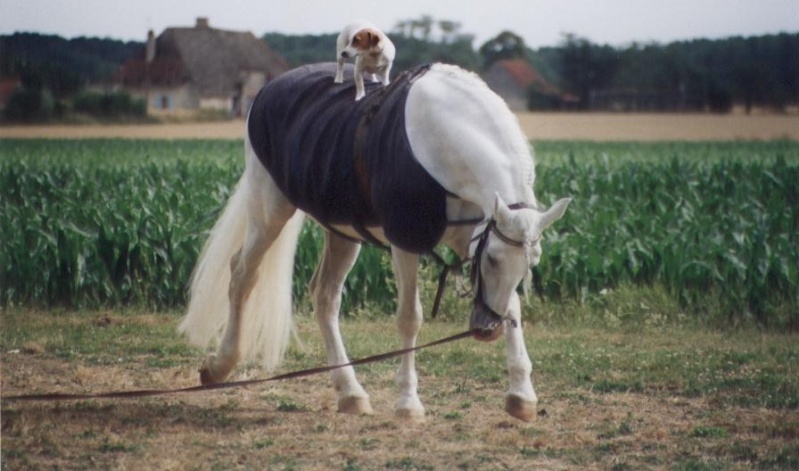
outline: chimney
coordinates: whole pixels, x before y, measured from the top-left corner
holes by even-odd
[[[146,52],[146,63],[152,63],[155,57],[156,53],[156,41],[155,36],[153,30],[149,30],[147,35]]]
[[[197,17],[196,20],[196,26],[194,26],[198,29],[205,29],[209,28],[209,21],[208,17]]]

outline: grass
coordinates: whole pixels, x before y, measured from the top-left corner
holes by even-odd
[[[799,462],[799,355],[795,336],[740,328],[721,332],[693,324],[665,320],[657,324],[578,322],[567,325],[555,319],[525,326],[528,348],[534,359],[534,379],[540,399],[538,419],[526,425],[502,413],[502,395],[507,383],[503,341],[487,344],[463,341],[419,353],[420,394],[428,412],[425,425],[404,424],[392,418],[397,360],[357,368],[359,378],[370,393],[376,414],[369,417],[343,416],[335,412],[335,397],[326,375],[230,391],[125,401],[82,401],[58,403],[2,403],[2,462],[10,469],[120,467],[133,462],[154,469],[173,467],[198,469],[271,466],[276,469],[304,469],[313,466],[329,469],[489,469],[499,468],[708,469],[790,468]],[[196,384],[196,367],[204,353],[189,347],[173,332],[179,316],[138,311],[47,311],[3,309],[1,338],[3,395],[51,391],[76,392],[140,388],[182,387]],[[400,346],[392,319],[348,319],[341,324],[351,357],[360,357]],[[306,314],[297,315],[303,347],[293,347],[281,372],[318,365],[325,359],[315,322]],[[462,328],[462,323],[431,321],[424,325],[420,342],[449,335]],[[252,364],[239,367],[238,377],[264,377]]]

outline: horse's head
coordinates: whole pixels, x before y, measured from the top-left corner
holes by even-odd
[[[483,231],[473,239],[472,250],[472,281],[475,297],[470,323],[477,339],[488,341],[496,339],[501,335],[503,323],[508,317],[513,293],[532,267],[538,264],[541,254],[540,242],[543,231],[564,215],[571,198],[565,198],[558,201],[550,208],[543,212],[531,205],[520,203],[507,205],[497,194],[494,213]]]

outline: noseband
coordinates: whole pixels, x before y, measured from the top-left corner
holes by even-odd
[[[471,242],[477,241],[477,246],[474,255],[471,268],[470,277],[472,287],[476,287],[475,298],[475,304],[479,305],[498,318],[503,320],[507,319],[516,328],[516,321],[505,315],[501,315],[492,309],[483,299],[483,289],[481,277],[481,273],[482,255],[487,245],[488,237],[492,233],[501,241],[511,246],[521,248],[527,245],[526,241],[521,241],[513,239],[502,233],[497,227],[496,220],[492,218],[488,221],[485,229],[478,235],[473,238]],[[529,209],[537,209],[536,206],[525,203],[515,203],[508,206],[510,210]]]

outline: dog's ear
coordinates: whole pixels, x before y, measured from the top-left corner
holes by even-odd
[[[358,31],[353,37],[352,42],[351,40],[351,45],[356,48],[362,45],[364,40],[364,34],[366,34],[362,31]]]
[[[379,44],[381,39],[379,35],[374,33],[375,32],[369,32],[369,43],[371,47],[377,47]]]

